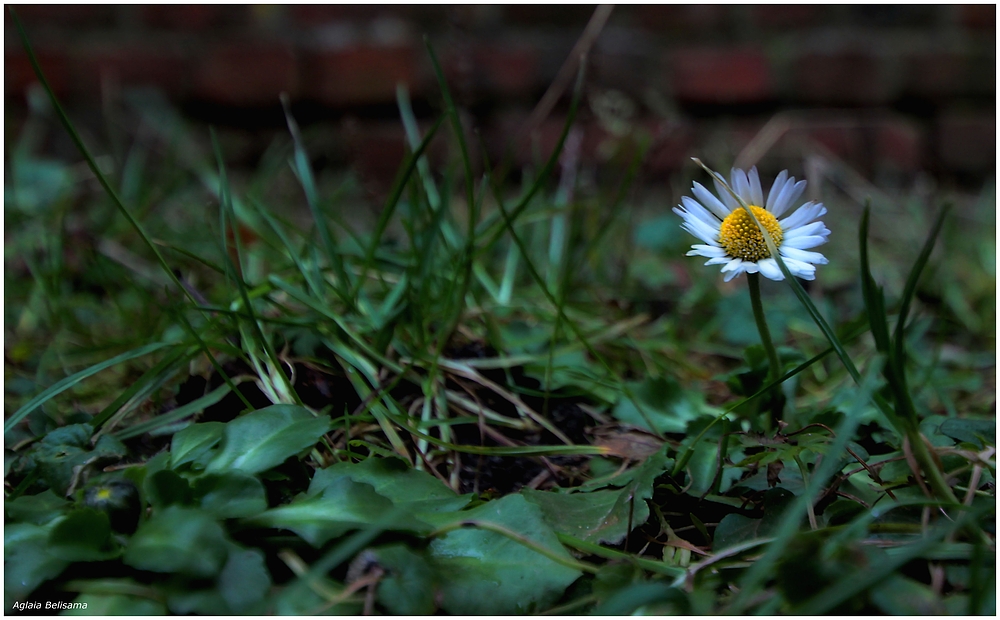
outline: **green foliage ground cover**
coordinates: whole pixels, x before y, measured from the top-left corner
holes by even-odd
[[[557,148],[523,171],[490,162],[463,125],[442,79],[441,115],[430,124],[416,123],[404,90],[398,102],[411,153],[375,216],[350,176],[313,173],[306,135],[293,123],[251,172],[226,169],[226,140],[185,124],[167,107],[147,98],[124,101],[116,119],[142,128],[127,137],[113,131],[106,157],[83,166],[40,156],[39,140],[64,128],[42,92],[23,133],[7,145],[9,172],[5,186],[5,610],[23,600],[87,601],[86,614],[308,614],[319,613],[462,614],[995,613],[995,196],[991,185],[976,195],[960,195],[935,236],[937,200],[916,192],[873,202],[870,214],[826,182],[822,198],[834,215],[830,259],[808,291],[765,282],[764,298],[784,375],[772,385],[746,293],[682,255],[688,243],[670,209],[691,178],[671,179],[667,200],[633,189],[644,140],[639,131],[612,143],[607,169],[581,169]],[[430,143],[446,145],[452,155],[437,169],[422,156]]]

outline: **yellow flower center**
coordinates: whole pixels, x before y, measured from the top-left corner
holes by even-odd
[[[729,256],[755,262],[771,256],[763,236],[759,228],[743,207],[735,209],[723,221],[720,227],[719,242]],[[757,219],[768,232],[777,246],[780,246],[783,236],[782,228],[776,218],[764,208],[750,205],[750,208]]]

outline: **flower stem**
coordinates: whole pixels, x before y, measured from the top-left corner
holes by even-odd
[[[781,377],[781,368],[777,352],[774,346],[766,320],[761,299],[759,273],[748,273],[747,278],[749,287],[751,303],[761,342],[769,360],[770,370],[768,381],[772,381]],[[780,416],[780,411],[773,411],[776,421]]]

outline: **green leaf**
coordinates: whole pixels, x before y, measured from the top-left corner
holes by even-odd
[[[430,544],[431,562],[442,578],[441,605],[450,614],[467,615],[483,614],[506,615],[529,613],[546,609],[559,599],[565,589],[579,577],[581,571],[561,564],[504,535],[484,529],[466,528],[449,532]],[[501,526],[568,560],[573,559],[559,542],[554,532],[545,522],[540,509],[519,495],[510,495],[470,510],[454,513],[426,515],[440,525],[458,522],[481,521]]]
[[[193,425],[177,432],[172,439],[170,452],[171,456],[171,467],[175,469],[187,463],[196,463],[211,451],[214,446],[221,440],[225,424],[220,422],[208,422]]]
[[[646,500],[651,499],[653,492],[653,481],[671,466],[673,460],[666,457],[666,446],[632,471],[630,479],[623,488],[568,494],[522,489],[521,494],[530,502],[539,506],[547,523],[557,531],[589,542],[617,544],[623,540],[628,532],[630,514],[633,528],[643,525],[649,517],[649,507]]]
[[[155,509],[175,504],[182,505],[191,504],[192,498],[191,488],[189,482],[171,470],[161,470],[146,477],[144,481],[144,490],[149,501]]]
[[[143,356],[169,345],[168,343],[157,343],[137,348],[79,372],[56,383],[33,398],[8,418],[4,425],[4,435],[24,418],[47,401],[64,391],[73,387],[85,379],[105,369],[123,362]]]
[[[141,525],[131,539],[124,556],[124,563],[137,569],[165,573],[182,573],[198,577],[212,577],[218,573],[227,557],[226,537],[222,527],[205,511],[177,506],[170,506],[155,513],[152,518]]]
[[[871,591],[871,602],[884,613],[890,615],[921,616],[939,616],[946,615],[946,611],[938,596],[929,586],[899,575],[893,575]]]
[[[977,444],[982,448],[986,445],[996,445],[996,419],[987,419],[949,418],[940,424],[939,432],[951,438],[970,443]]]
[[[4,579],[5,603],[9,607],[13,600],[23,600],[42,583],[59,575],[68,566],[69,562],[53,555],[48,544],[48,536],[53,528],[52,524],[41,526],[29,524],[14,524],[4,526]]]
[[[116,557],[120,552],[111,538],[111,528],[108,514],[91,508],[83,508],[72,511],[65,519],[58,522],[50,533],[48,541],[51,554],[67,561],[96,561]]]
[[[50,489],[36,495],[19,497],[12,501],[4,501],[4,509],[10,521],[31,523],[37,525],[43,525],[62,515],[71,505],[68,501],[55,495]]]
[[[416,553],[402,543],[398,543],[373,550],[379,564],[387,573],[379,582],[377,592],[378,602],[392,615],[408,616],[429,615],[436,611],[435,599],[436,577],[433,569],[422,554]]]
[[[266,568],[263,553],[255,549],[230,550],[228,559],[218,579],[218,590],[232,611],[237,614],[249,613],[264,600],[272,584],[271,577]]]
[[[103,459],[115,459],[123,457],[127,451],[123,444],[118,440],[106,435],[101,436],[92,449],[89,442],[94,429],[88,424],[75,424],[56,429],[46,435],[31,452],[32,456],[38,464],[42,478],[54,492],[61,495],[66,493],[78,475],[78,469]]]
[[[308,495],[314,495],[320,493],[335,480],[346,477],[356,482],[370,484],[378,494],[392,501],[396,506],[407,505],[411,512],[428,511],[438,512],[459,510],[468,504],[472,495],[458,496],[455,492],[429,473],[411,468],[401,459],[395,457],[383,458],[372,457],[357,463],[342,462],[316,472],[309,486]]]
[[[776,530],[782,514],[794,497],[791,493],[784,489],[776,488],[765,492],[764,516],[759,519],[754,519],[735,513],[724,516],[716,528],[713,540],[712,551],[717,552],[753,540],[770,537]]]
[[[81,603],[85,605],[85,609],[71,609],[63,611],[61,615],[100,616],[140,616],[167,615],[167,610],[163,603],[146,598],[122,594],[83,593],[75,599],[74,603]]]
[[[319,495],[301,496],[287,505],[272,509],[243,522],[251,525],[286,529],[294,532],[314,546],[319,547],[329,540],[354,529],[358,529],[370,523],[374,516],[384,514],[394,507],[391,501],[375,492],[371,485],[355,482],[347,478],[338,478],[326,486]],[[400,528],[426,532],[431,528],[414,519],[400,521]]]
[[[293,405],[279,404],[255,411],[228,423],[223,431],[222,444],[218,452],[205,468],[210,473],[234,469],[250,474],[260,473],[280,464],[285,460],[313,446],[331,427],[331,419],[324,417],[315,417],[305,408]]]
[[[685,431],[687,423],[700,415],[703,397],[697,392],[684,390],[675,380],[663,377],[657,377],[627,384],[641,403],[646,416],[639,411],[631,400],[622,398],[613,409],[612,415],[621,422],[650,431],[661,433],[681,433]]]
[[[196,500],[201,502],[201,508],[220,519],[249,517],[260,513],[268,508],[264,486],[256,477],[238,472],[227,472],[223,474],[208,474],[195,480],[193,484],[193,494]]]

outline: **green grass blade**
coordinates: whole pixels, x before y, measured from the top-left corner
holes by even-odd
[[[418,163],[444,120],[444,117],[440,117],[435,122],[418,146],[406,160],[394,182],[391,190],[377,222],[370,242],[366,250],[359,277],[352,292],[352,298],[356,299],[371,267],[378,247],[385,230],[395,211],[401,197]]]
[[[897,548],[895,553],[862,570],[847,574],[810,599],[791,610],[791,614],[797,616],[815,616],[828,613],[842,603],[863,593],[867,589],[892,575],[909,562],[922,557],[942,540],[947,538],[974,521],[976,517],[981,516],[985,509],[966,511],[956,519],[945,522],[926,533],[919,541],[901,548]]]
[[[862,291],[869,323],[877,349],[884,354],[888,354],[890,346],[884,302],[884,296],[882,290],[876,286],[870,267],[868,251],[868,233],[870,217],[870,206],[866,204],[859,229],[859,244]]]
[[[835,458],[825,458],[815,469],[805,489],[786,509],[773,535],[775,539],[768,546],[763,556],[748,569],[741,580],[739,592],[727,610],[728,614],[743,614],[767,579],[774,575],[774,567],[781,557],[806,515],[806,508],[817,496],[837,470],[841,460]],[[877,373],[873,367],[863,381],[849,410],[836,429],[834,439],[828,453],[832,455],[845,453],[846,448],[860,422],[862,409],[870,400],[877,386]]]
[[[124,362],[141,357],[165,347],[178,346],[177,343],[168,343],[160,342],[151,344],[126,352],[76,373],[57,382],[30,400],[7,419],[4,425],[5,434],[34,410],[55,396],[73,387],[89,377],[103,370]]]
[[[124,440],[150,432],[199,412],[219,402],[231,391],[228,385],[223,384],[211,392],[187,404],[147,421],[136,424],[113,434],[118,440]]]
[[[140,391],[147,392],[149,385],[166,372],[172,366],[186,362],[189,358],[184,348],[178,347],[169,353],[155,365],[136,380],[111,403],[95,416],[89,423],[97,429],[114,415],[128,402],[136,398]]]
[[[894,354],[901,371],[905,363],[904,339],[905,327],[911,303],[916,291],[916,287],[922,273],[928,261],[949,209],[949,205],[945,205],[937,217],[917,259],[910,272],[905,285],[893,337]],[[905,381],[905,375],[901,378]]]
[[[307,202],[328,259],[337,277],[337,285],[333,288],[337,294],[349,307],[353,307],[353,301],[349,293],[352,284],[347,273],[341,256],[319,207],[319,199],[311,167],[302,140],[298,126],[291,114],[288,98],[284,95],[281,100],[289,130],[292,137],[294,146],[293,169],[305,193]]]
[[[236,255],[235,265],[228,252],[223,252],[228,270],[237,288],[245,310],[252,317],[248,320],[251,338],[264,353],[274,372],[269,374],[277,374],[283,388],[282,400],[291,399],[294,404],[302,405],[302,402],[284,371],[282,363],[269,340],[263,332],[241,272],[237,268],[241,261],[241,249],[238,233],[234,232]],[[223,241],[225,245],[225,225],[228,218],[231,227],[236,223],[235,215],[232,204],[230,187],[221,149],[213,129],[211,135],[220,175],[220,186],[222,197],[220,212],[223,225]],[[273,376],[261,377],[262,380],[273,380]],[[248,350],[248,356],[252,353]]]
[[[566,140],[573,125],[581,101],[585,74],[586,62],[581,62],[565,124],[553,151],[540,172],[527,191],[509,213],[502,215],[499,221],[484,222],[485,229],[477,234],[485,240],[479,246],[479,253],[486,251],[502,236],[507,226],[507,221],[516,221],[548,179],[555,167],[562,152]]]
[[[14,7],[8,7],[13,21],[21,39],[31,65],[50,100],[61,122],[107,195],[153,253],[162,269],[181,292],[187,296],[193,303],[198,303],[181,283],[143,227],[124,204],[84,143],[56,97],[40,66]]]

